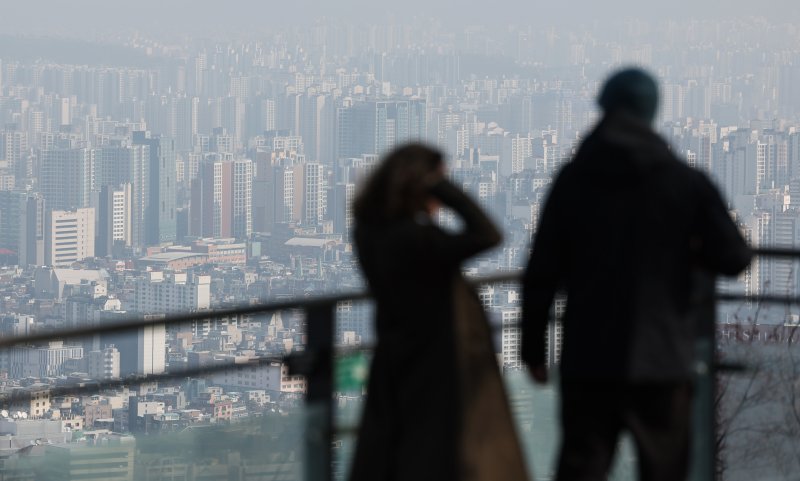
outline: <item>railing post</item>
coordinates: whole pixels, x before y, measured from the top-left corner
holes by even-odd
[[[716,345],[716,314],[715,277],[705,274],[700,274],[695,277],[697,315],[695,325],[697,334],[696,339],[696,378],[692,433],[692,470],[690,474],[693,481],[716,481],[718,468],[716,398],[717,394]]]
[[[307,408],[305,454],[305,481],[332,481],[333,409],[333,353],[335,310],[336,303],[326,303],[313,306],[306,310],[307,328],[307,351],[310,362],[307,366],[306,380],[307,384],[307,393],[306,402]]]

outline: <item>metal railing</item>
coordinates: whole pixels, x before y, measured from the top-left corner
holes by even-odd
[[[348,301],[369,300],[371,294],[363,291],[304,299],[254,304],[245,304],[228,308],[160,316],[148,315],[91,326],[51,330],[12,337],[0,338],[0,349],[54,340],[84,338],[100,334],[132,332],[145,327],[162,326],[175,327],[209,319],[271,313],[289,310],[301,310],[305,312],[307,340],[303,350],[284,356],[268,356],[251,358],[245,363],[222,364],[170,371],[162,374],[135,375],[113,380],[94,380],[74,385],[43,388],[52,396],[86,394],[127,386],[213,374],[231,370],[246,369],[276,362],[287,363],[291,375],[303,375],[306,380],[307,391],[305,401],[307,411],[305,432],[306,480],[331,480],[332,448],[334,431],[333,420],[333,401],[334,327],[337,304]],[[8,395],[0,395],[0,405],[7,406],[18,401],[30,399],[36,392],[20,390]],[[519,273],[507,273],[473,280],[475,285],[514,281],[519,278]]]
[[[0,339],[0,349],[44,341],[80,338],[104,333],[134,331],[143,327],[156,326],[180,326],[207,319],[269,313],[288,310],[302,310],[306,313],[307,341],[304,350],[284,357],[255,357],[244,363],[215,365],[105,381],[92,381],[73,386],[60,386],[47,389],[53,395],[88,393],[149,382],[171,380],[217,373],[223,371],[249,368],[275,362],[287,362],[291,374],[305,375],[307,388],[305,403],[308,411],[305,434],[305,476],[308,481],[332,481],[332,450],[334,435],[333,414],[335,333],[334,328],[337,303],[371,299],[369,292],[354,292],[308,299],[241,305],[229,308],[163,316],[144,316],[106,324],[68,329],[60,329]],[[704,287],[709,294],[702,299],[701,325],[698,330],[698,379],[696,389],[696,416],[705,427],[695,434],[696,452],[704,453],[695,460],[693,478],[700,480],[716,480],[716,445],[715,378],[720,371],[741,370],[744,366],[717,363],[715,334],[716,318],[715,310],[717,302],[737,301],[800,304],[800,297],[715,293],[712,278],[709,285]],[[472,280],[473,285],[479,285],[519,281],[521,273],[517,271]],[[771,248],[753,250],[756,256],[800,258],[800,250]],[[0,398],[0,403],[5,404],[31,394],[23,392]]]

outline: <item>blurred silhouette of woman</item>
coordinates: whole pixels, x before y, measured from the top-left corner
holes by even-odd
[[[391,152],[367,182],[354,203],[355,245],[361,266],[377,303],[376,324],[378,343],[374,354],[366,402],[350,481],[401,480],[415,481],[488,480],[521,480],[528,479],[497,364],[486,317],[477,295],[461,275],[462,261],[501,242],[501,236],[486,214],[445,176],[442,154],[425,146],[411,144]],[[459,233],[449,233],[436,226],[431,218],[440,205],[447,206],[460,216],[464,226]]]

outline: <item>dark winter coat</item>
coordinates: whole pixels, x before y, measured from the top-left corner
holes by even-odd
[[[746,268],[752,255],[717,191],[705,174],[676,159],[665,142],[646,125],[620,113],[605,117],[583,143],[573,160],[562,169],[552,186],[541,217],[524,283],[523,332],[523,357],[530,366],[545,363],[545,330],[554,293],[562,287],[568,298],[563,324],[562,377],[635,381],[678,381],[691,379],[694,347],[693,294],[698,272],[733,275]]]
[[[376,226],[358,225],[355,234],[357,254],[377,304],[376,323],[378,341],[372,365],[366,401],[350,481],[526,480],[524,465],[491,342],[489,328],[479,299],[461,275],[460,266],[464,260],[499,243],[501,236],[486,215],[465,195],[448,181],[441,181],[431,192],[461,216],[465,226],[459,234],[448,233],[431,223],[427,216]]]

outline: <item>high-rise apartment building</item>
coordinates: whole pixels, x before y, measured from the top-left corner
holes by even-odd
[[[303,223],[310,225],[316,225],[324,220],[326,212],[326,190],[325,167],[320,163],[314,162],[310,162],[303,165]]]
[[[26,181],[32,174],[28,160],[30,147],[29,142],[28,132],[14,129],[7,129],[4,131],[0,132],[0,161],[5,160],[10,171],[14,174],[17,181],[20,185],[24,185]]]
[[[175,140],[175,148],[179,151],[189,151],[192,147],[194,136],[198,134],[199,97],[184,97],[173,98],[171,106],[171,123],[170,134]]]
[[[259,125],[261,131],[271,131],[276,129],[276,102],[272,99],[261,100],[261,115]]]
[[[103,368],[104,372],[113,371],[113,364],[112,369],[108,369],[105,363],[110,359],[113,363],[116,355],[112,352],[108,354],[104,354],[112,344],[119,354],[119,376],[124,377],[132,375],[143,375],[164,373],[166,366],[166,329],[163,325],[151,325],[139,327],[135,334],[130,332],[100,334],[100,345],[105,347],[101,350],[104,364]]]
[[[788,145],[786,136],[781,132],[777,132],[770,130],[765,130],[756,143],[757,155],[756,161],[760,179],[760,188],[765,190],[781,186],[787,185],[789,181],[789,168]]]
[[[270,158],[263,154],[258,156],[253,164],[253,168],[254,172],[252,186],[251,214],[253,231],[256,232],[270,232],[275,219],[273,201],[275,193],[274,174],[274,169]]]
[[[533,140],[530,135],[522,136],[517,134],[512,136],[508,135],[503,140],[499,161],[499,173],[504,176],[508,176],[522,172],[526,166],[526,162],[530,161],[533,156]]]
[[[48,211],[45,226],[45,265],[56,267],[69,267],[75,262],[95,256],[95,227],[94,208],[81,208],[69,211],[59,210]]]
[[[89,207],[91,203],[91,194],[94,187],[94,153],[91,149],[81,148],[69,149],[46,150],[41,152],[40,190],[46,200],[48,209],[58,209],[62,210]]]
[[[305,156],[292,151],[281,150],[268,153],[269,157],[259,158],[256,163],[253,185],[253,206],[254,232],[270,232],[276,223],[299,222],[303,219],[304,170]]]
[[[175,146],[174,140],[166,137],[151,136],[149,132],[139,131],[133,133],[133,145],[149,145],[149,182],[144,221],[144,239],[146,245],[162,245],[174,242],[176,235],[176,169]]]
[[[230,133],[230,137],[231,143],[226,152],[236,152],[244,146],[246,141],[245,134],[245,129],[246,109],[245,104],[240,98],[230,96],[219,99],[220,115],[220,125]]]
[[[26,200],[26,207],[24,217],[20,217],[21,224],[24,224],[24,240],[20,240],[19,257],[18,262],[22,265],[42,265],[44,261],[45,231],[46,217],[46,204],[44,198],[39,194],[29,194]]]
[[[333,97],[329,94],[310,93],[302,98],[303,102],[299,124],[300,131],[296,132],[302,136],[305,148],[304,153],[308,159],[328,165],[332,165],[334,153],[335,110]]]
[[[115,248],[122,249],[132,246],[132,191],[131,184],[125,183],[116,187],[109,185],[103,186],[100,192],[98,210],[98,224],[97,240],[95,248],[97,257],[113,255]]]
[[[249,159],[229,159],[230,155],[209,154],[200,164],[198,174],[191,184],[189,223],[189,234],[199,237],[235,237],[241,239],[249,237],[252,232],[253,174],[253,162]]]
[[[146,223],[150,197],[150,145],[121,145],[119,146],[108,146],[94,150],[96,181],[96,189],[101,189],[105,186],[111,186],[117,188],[123,184],[130,184],[130,245],[139,248],[146,246]]]
[[[522,338],[520,322],[522,309],[520,305],[493,308],[493,312],[499,317],[501,328],[501,350],[502,364],[504,368],[517,369],[523,367],[523,363],[521,355],[521,348]]]
[[[397,145],[405,142],[426,139],[427,133],[426,100],[415,99],[413,100],[374,100],[357,102],[350,106],[338,107],[336,114],[336,159],[358,157],[364,154],[383,154]]]
[[[222,127],[214,128],[212,134],[209,139],[209,143],[208,147],[210,151],[222,154],[233,154],[236,150],[235,138],[230,134],[229,134],[227,129]]]
[[[136,338],[137,344],[136,358],[137,360],[136,373],[144,375],[164,373],[166,366],[166,329],[164,325],[153,325],[142,327],[138,329]]]
[[[6,262],[23,266],[32,265],[41,265],[44,261],[44,241],[45,207],[44,200],[40,195],[27,192],[7,191],[0,191],[0,247],[8,252],[4,258]]]
[[[304,168],[302,163],[298,163],[293,165],[277,165],[274,169],[275,195],[274,200],[275,218],[275,222],[281,223],[288,222],[298,222],[302,219],[303,213],[304,173]]]
[[[683,114],[685,99],[685,89],[683,85],[677,84],[668,84],[663,86],[662,91],[663,99],[661,103],[661,117],[664,122],[668,122],[678,120],[682,118]]]
[[[253,232],[252,211],[253,162],[249,159],[237,159],[232,162],[232,180],[231,193],[232,199],[231,203],[232,213],[232,236],[238,239],[248,239]]]
[[[189,235],[200,237],[218,237],[230,235],[231,220],[230,215],[232,211],[230,204],[231,200],[230,190],[232,166],[229,162],[225,162],[220,154],[209,154],[200,164],[197,177],[191,182],[191,192],[189,222]]]
[[[344,235],[345,239],[349,238],[354,222],[352,210],[352,205],[356,192],[355,183],[337,183],[332,190],[333,194],[333,201],[327,208],[333,211],[332,217],[334,228],[334,232],[339,233]]]
[[[800,178],[800,132],[792,132],[787,137],[787,161],[789,165],[789,171],[790,179]]]
[[[758,245],[765,245],[788,249],[797,248],[800,243],[800,210],[791,208],[783,210],[780,206],[760,212],[760,237]],[[760,292],[764,293],[791,296],[796,296],[800,290],[800,264],[797,260],[789,258],[769,258],[760,260],[758,264],[759,270],[758,276],[761,281]]]

